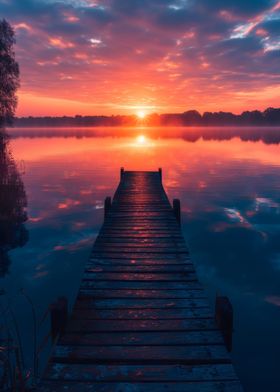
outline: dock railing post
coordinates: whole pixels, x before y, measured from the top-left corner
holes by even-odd
[[[50,307],[51,330],[52,341],[54,342],[55,341],[57,336],[63,334],[65,331],[66,326],[68,318],[68,302],[67,298],[63,297],[59,297]]]
[[[106,197],[104,203],[104,217],[105,219],[107,215],[111,208],[111,197]]]
[[[162,180],[162,168],[159,168],[158,170],[160,178],[161,182]]]
[[[124,167],[121,167],[120,172],[120,178],[121,180],[124,174]]]
[[[230,302],[228,297],[224,296],[221,296],[217,295],[216,297],[215,310],[215,317],[218,328],[220,329],[223,336],[226,347],[229,352],[232,350],[232,345],[233,323],[233,308],[231,302]]]
[[[174,199],[173,202],[173,209],[176,219],[177,220],[179,225],[181,226],[181,209],[180,200],[178,199]]]

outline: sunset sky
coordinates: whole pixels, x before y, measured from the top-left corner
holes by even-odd
[[[238,113],[248,109],[263,109],[270,106],[279,107],[280,95],[280,1],[258,0],[62,0],[0,0],[0,18],[5,17],[15,28],[17,39],[16,54],[21,70],[21,88],[19,94],[18,115],[132,114],[140,110],[147,112],[180,112],[191,109],[202,111],[226,110]]]

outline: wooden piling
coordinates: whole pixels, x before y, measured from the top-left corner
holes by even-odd
[[[68,319],[68,302],[67,298],[63,297],[59,297],[50,307],[51,329],[51,334],[53,343],[56,340],[57,336],[63,334],[65,331],[66,326]]]
[[[228,297],[224,296],[218,296],[217,294],[216,298],[215,309],[215,317],[218,328],[220,329],[224,339],[226,347],[229,352],[231,352],[232,348],[232,344],[233,322],[233,308],[231,302],[230,302]]]
[[[161,182],[162,180],[162,168],[159,168],[158,170],[160,178]]]
[[[105,201],[104,202],[104,217],[105,219],[107,215],[111,208],[111,197],[106,197]]]
[[[120,178],[121,180],[124,174],[124,167],[121,167],[120,172]]]
[[[173,210],[177,221],[180,226],[181,226],[181,209],[180,200],[178,199],[174,199],[173,202]]]

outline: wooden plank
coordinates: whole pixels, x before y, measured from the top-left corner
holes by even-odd
[[[109,249],[112,252],[116,251],[117,252],[143,252],[148,253],[146,252],[159,253],[175,253],[171,248],[174,246],[174,243],[160,243],[156,244],[148,243],[146,244],[142,242],[134,243],[114,243],[114,244],[106,242],[102,242],[96,243],[95,252],[102,251]],[[176,253],[185,252],[188,253],[187,247],[177,244],[177,248]]]
[[[138,281],[192,281],[197,280],[196,274],[192,272],[173,273],[169,272],[170,273],[142,273],[120,272],[105,272],[91,273],[85,272],[83,276],[84,280],[92,280],[94,281],[99,280],[110,281],[119,280],[123,281],[124,280],[129,281],[127,280]]]
[[[131,238],[135,237],[136,234],[140,236],[147,237],[152,234],[162,234],[163,236],[168,238],[171,237],[177,238],[182,240],[182,235],[179,231],[177,226],[172,224],[168,224],[164,225],[160,222],[158,223],[146,222],[135,222],[126,224],[125,222],[121,223],[118,219],[117,221],[108,222],[108,226],[103,228],[99,235],[103,236],[105,233],[108,237],[112,232],[117,238],[119,233],[121,235],[125,233],[129,233]]]
[[[165,255],[148,252],[140,254],[136,254],[132,252],[129,254],[120,254],[118,251],[115,255],[113,254],[108,254],[105,252],[101,253],[99,252],[97,253],[93,250],[91,254],[90,260],[95,259],[101,259],[105,260],[110,259],[108,260],[121,259],[122,261],[129,260],[144,260],[155,261],[159,260],[161,262],[170,262],[174,261],[175,262],[187,260],[191,260],[190,259],[188,254],[181,254],[177,253],[171,254],[163,254]]]
[[[176,298],[179,299],[201,298],[205,298],[205,293],[195,290],[176,290],[178,289],[170,290],[156,290],[148,289],[150,290],[132,289],[113,289],[109,290],[95,289],[95,282],[89,281],[84,281],[82,285],[81,284],[80,296],[90,296],[95,299],[103,298],[114,299],[138,298],[155,299],[165,298],[172,299]]]
[[[178,240],[183,241],[183,240],[180,234],[176,232],[172,233],[165,231],[157,231],[159,232],[154,231],[153,233],[145,231],[132,232],[128,230],[120,230],[122,231],[116,230],[107,230],[102,233],[101,232],[102,236],[103,239],[116,240],[116,241],[122,239],[133,240],[137,240],[139,237],[142,240],[148,239],[153,240]]]
[[[135,271],[131,272],[127,271],[109,271],[103,270],[95,272],[90,270],[86,270],[83,276],[84,280],[119,280],[166,280],[170,281],[175,280],[183,281],[196,279],[196,275],[193,269],[187,269],[182,268],[180,272],[174,271],[165,271],[163,270],[150,272],[148,271]]]
[[[110,246],[115,247],[123,247],[125,246],[129,248],[140,247],[138,248],[145,247],[150,247],[161,248],[179,246],[177,247],[181,248],[187,249],[183,242],[183,241],[176,240],[178,241],[172,239],[170,240],[165,239],[163,240],[160,239],[156,240],[148,240],[139,238],[133,239],[122,239],[116,240],[106,239],[102,238],[104,239],[97,240],[95,244],[97,248],[98,247],[106,247]]]
[[[166,265],[160,266],[156,265],[134,265],[136,264],[128,265],[115,265],[111,263],[106,265],[100,265],[97,263],[87,263],[85,267],[85,273],[104,272],[110,273],[113,272],[126,272],[141,273],[146,272],[151,273],[168,273],[172,272],[175,273],[190,272],[194,272],[194,267],[192,264],[180,265]]]
[[[139,289],[137,290],[146,289],[146,290],[161,289],[167,291],[175,289],[181,289],[198,290],[203,292],[203,295],[201,292],[201,296],[205,296],[204,291],[202,290],[202,286],[199,282],[195,281],[189,282],[168,282],[168,286],[165,281],[158,282],[158,281],[115,281],[82,281],[81,288],[83,288],[86,286],[97,289]]]
[[[168,264],[168,260],[170,263],[179,262],[190,262],[190,254],[179,254],[181,253],[166,254],[162,255],[162,254],[151,253],[149,252],[141,254],[135,254],[132,252],[129,254],[122,254],[122,261],[124,262],[127,260],[140,260],[144,262],[147,260],[165,263]],[[107,257],[105,251],[104,254],[100,255],[100,252],[95,254],[94,247],[90,256],[90,260],[102,260],[104,261],[109,260],[113,261],[120,258],[119,251],[115,256],[111,254]]]
[[[166,222],[174,222],[174,215],[169,208],[162,208],[158,209],[154,208],[148,208],[144,206],[140,207],[136,206],[132,206],[131,208],[120,209],[116,212],[109,212],[108,217],[112,220],[116,220],[120,218],[125,221],[133,220],[137,221],[138,220],[145,219],[155,221],[162,218],[166,217]]]
[[[110,309],[122,308],[141,309],[155,309],[186,308],[204,307],[208,307],[208,301],[204,299],[145,299],[147,298],[139,299],[105,299],[101,300],[92,298],[89,292],[89,295],[84,295],[82,294],[77,296],[76,306],[81,308]]]
[[[82,364],[65,364],[55,363],[50,365],[47,373],[48,379],[72,381],[87,381],[100,382],[104,381],[111,382],[139,382],[144,381],[157,382],[158,380],[170,382],[190,381],[195,382],[207,381],[228,380],[233,381],[238,380],[232,366],[227,364],[210,365],[198,365],[194,366],[186,365],[124,365],[109,365],[105,366]]]
[[[148,252],[155,253],[179,253],[183,252],[188,253],[188,249],[184,246],[179,244],[175,244],[171,242],[161,243],[147,243],[139,241],[138,243],[118,243],[102,242],[96,243],[95,248],[95,252],[103,251],[108,249],[112,252],[116,251],[117,252],[139,252],[150,253]],[[175,245],[177,248],[176,252],[172,249]]]
[[[213,319],[205,318],[197,318],[193,319],[165,319],[133,320],[121,320],[117,319],[112,322],[112,320],[97,320],[81,319],[77,320],[72,318],[68,324],[67,332],[73,332],[101,332],[108,331],[106,332],[121,331],[125,332],[140,331],[189,331],[212,330],[216,330],[217,328]]]
[[[174,319],[203,318],[208,318],[212,317],[212,313],[209,307],[184,308],[178,309],[170,309],[167,311],[164,309],[99,309],[81,309],[75,306],[73,314],[73,319],[87,319],[100,320],[104,319],[111,320],[111,319],[115,320],[117,319],[130,320],[137,319],[135,320],[160,319]]]
[[[148,230],[150,231],[144,230],[127,230],[109,229],[111,230],[107,230],[102,233],[102,237],[105,239],[107,238],[111,238],[115,236],[121,239],[124,238],[132,239],[141,237],[142,238],[167,239],[182,240],[182,239],[179,234],[175,231],[157,230]]]
[[[138,287],[138,283],[136,282],[133,287],[129,288],[123,288],[125,287],[117,288],[112,285],[119,282],[112,282],[111,288],[110,290],[106,289],[96,288],[96,282],[88,280],[89,281],[84,281],[81,285],[80,293],[80,297],[92,297],[92,299],[106,298],[111,299],[121,299],[119,298],[128,299],[135,299],[139,298],[154,299],[187,299],[206,298],[206,295],[203,290],[178,289],[177,288],[164,290],[164,288],[154,288],[142,289]]]
[[[217,345],[222,345],[224,341],[220,333],[216,330],[207,331],[189,331],[186,333],[185,331],[167,332],[162,331],[158,332],[118,332],[114,331],[109,333],[102,332],[96,333],[85,333],[67,332],[60,341],[60,345],[98,346],[98,345],[105,346],[117,346],[121,345],[126,346],[133,346],[138,345],[143,346],[150,345],[148,346],[169,345]]]
[[[108,218],[107,222],[106,220],[106,225],[104,225],[104,230],[108,228],[109,226],[111,229],[130,230],[134,231],[141,230],[147,230],[145,231],[154,230],[166,230],[166,231],[170,229],[175,231],[178,230],[178,227],[175,221],[174,223],[173,220],[169,222],[163,221],[155,221],[149,220],[143,221],[145,220],[138,221],[134,220],[133,222],[128,220],[129,221],[121,221],[117,219],[113,220]]]
[[[89,260],[90,264],[102,264],[117,265],[115,264],[123,265],[127,264],[128,265],[170,265],[172,264],[177,265],[181,265],[192,264],[189,257],[169,257],[163,256],[158,257],[158,255],[154,255],[154,257],[150,255],[136,255],[132,256],[130,255],[126,255],[122,258],[113,256],[114,257],[99,257],[93,253]]]
[[[243,391],[239,381],[195,382],[162,382],[159,381],[150,383],[146,382],[138,383],[125,383],[117,382],[119,383],[106,382],[80,382],[74,383],[72,382],[64,383],[52,381],[46,381],[42,383],[40,391],[45,392],[54,392],[52,391],[61,392],[75,392],[79,391],[88,392],[164,392],[237,392],[241,392]]]
[[[202,346],[192,345],[182,346],[178,345],[174,346],[111,346],[62,346],[58,345],[53,351],[53,362],[72,363],[105,363],[117,361],[119,364],[124,362],[135,363],[145,362],[150,364],[156,362],[161,364],[166,363],[189,364],[226,363],[230,363],[230,359],[226,348],[222,345],[216,345]]]

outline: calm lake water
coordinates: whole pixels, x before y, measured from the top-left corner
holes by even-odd
[[[37,319],[41,319],[49,304],[59,296],[66,296],[72,304],[76,296],[84,266],[95,238],[103,221],[103,201],[106,196],[112,196],[119,180],[119,170],[121,165],[130,170],[156,170],[163,167],[163,183],[170,199],[180,197],[182,206],[182,228],[200,279],[207,289],[212,307],[216,292],[229,296],[234,308],[233,363],[246,391],[262,391],[279,392],[280,311],[280,129],[214,129],[164,130],[165,136],[158,137],[160,131],[151,129],[118,130],[11,130],[13,137],[10,143],[10,150],[18,165],[28,200],[28,219],[24,225],[30,238],[25,245],[8,252],[10,264],[1,269],[0,288],[7,292],[0,297],[3,308],[8,303],[13,310],[20,326],[27,365],[32,365],[32,318],[30,305],[19,291],[23,288],[34,303]],[[43,338],[49,327],[48,320],[39,325],[39,340]],[[40,366],[44,366],[47,353],[47,349],[42,351]],[[113,138],[110,134],[122,136]]]

